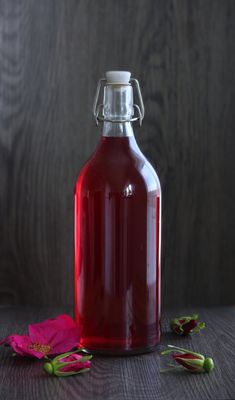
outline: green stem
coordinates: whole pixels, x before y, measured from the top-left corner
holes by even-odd
[[[160,369],[160,373],[163,373],[171,371],[175,369],[182,369],[182,367],[180,366],[175,365],[171,364],[169,364],[167,365],[171,368]]]

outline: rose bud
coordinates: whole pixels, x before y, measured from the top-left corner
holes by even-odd
[[[174,361],[178,363],[181,366],[189,371],[194,373],[211,372],[214,368],[214,364],[213,359],[209,357],[205,357],[204,355],[185,349],[178,347],[170,345],[167,346],[172,348],[167,350],[166,350],[161,353],[161,355],[167,355],[172,352],[175,353],[171,355]],[[161,372],[165,372],[173,368],[177,368],[177,367],[171,364],[168,365],[172,368],[166,370],[162,370]]]
[[[198,314],[194,314],[190,316],[185,316],[177,318],[172,319],[170,323],[170,326],[173,332],[179,335],[185,335],[195,333],[199,331],[204,328],[205,328],[205,323],[203,322],[198,322]]]
[[[94,356],[90,355],[85,355],[77,354],[78,351],[72,352],[62,354],[56,357],[49,362],[45,363],[43,367],[45,372],[51,375],[59,376],[69,376],[89,371],[91,363],[90,359]]]

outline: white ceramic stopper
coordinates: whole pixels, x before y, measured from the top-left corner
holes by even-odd
[[[130,72],[126,71],[107,71],[105,75],[108,84],[128,84],[130,80],[131,74]]]

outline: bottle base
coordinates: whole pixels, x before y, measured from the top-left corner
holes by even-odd
[[[106,356],[130,356],[139,355],[156,351],[158,347],[159,343],[150,346],[146,346],[132,349],[105,349],[91,349],[86,347],[82,347],[83,351],[86,353],[95,355]]]

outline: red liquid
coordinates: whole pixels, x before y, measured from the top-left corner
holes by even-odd
[[[156,345],[160,339],[160,268],[159,264],[160,238],[160,185],[157,177],[153,169],[138,148],[134,137],[102,137],[97,150],[82,170],[77,182],[75,192],[75,319],[81,330],[81,345],[89,350],[114,353],[142,352]]]

